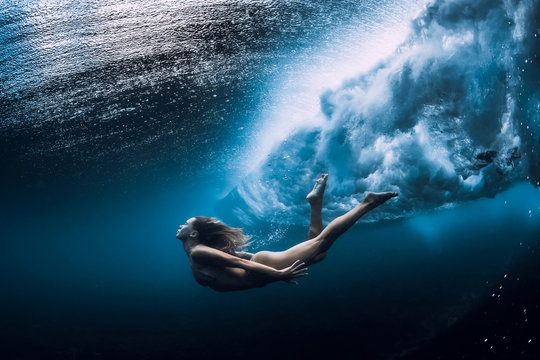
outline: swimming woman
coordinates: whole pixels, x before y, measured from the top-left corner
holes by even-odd
[[[374,193],[367,193],[363,202],[345,214],[333,220],[323,230],[322,219],[322,203],[328,174],[323,174],[317,181],[313,189],[306,197],[311,207],[309,239],[282,252],[261,251],[254,254],[239,251],[246,243],[248,239],[241,229],[229,227],[215,218],[203,217],[193,217],[179,227],[176,237],[183,242],[184,248],[189,258],[195,280],[200,284],[221,292],[262,287],[272,282],[281,281],[296,284],[295,279],[307,275],[307,266],[322,261],[334,241],[359,220],[365,214],[398,194],[394,192]]]

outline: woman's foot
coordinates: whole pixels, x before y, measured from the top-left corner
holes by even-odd
[[[324,192],[325,190],[328,174],[322,174],[321,176],[316,182],[313,189],[306,197],[306,198],[312,206],[313,205],[322,204]]]
[[[399,195],[397,192],[383,192],[379,193],[367,192],[365,198],[363,202],[371,205],[378,206],[382,204],[388,200]]]

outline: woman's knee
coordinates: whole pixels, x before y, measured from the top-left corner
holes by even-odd
[[[336,238],[332,232],[324,232],[320,234],[320,235],[313,239],[316,244],[318,254],[326,253],[326,252],[334,242]]]

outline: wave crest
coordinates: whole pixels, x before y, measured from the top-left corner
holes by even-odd
[[[538,185],[540,169],[536,146],[540,144],[538,72],[536,53],[537,38],[534,14],[538,12],[538,3],[533,1],[508,2],[490,1],[440,0],[431,4],[412,22],[413,30],[408,40],[389,58],[368,72],[348,80],[337,89],[327,91],[320,97],[321,113],[326,119],[324,124],[296,130],[269,155],[265,163],[242,181],[221,203],[245,223],[260,218],[297,222],[305,222],[308,206],[303,198],[321,172],[330,172],[324,214],[331,219],[361,201],[364,191],[399,191],[400,197],[371,215],[372,220],[405,216],[419,210],[451,206],[457,202],[494,195],[517,181],[527,179]]]

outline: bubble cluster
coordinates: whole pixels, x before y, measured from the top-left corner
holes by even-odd
[[[486,1],[447,1],[432,2],[412,23],[413,31],[408,40],[391,56],[369,71],[350,79],[337,89],[325,91],[320,98],[322,124],[316,119],[313,126],[307,125],[297,129],[269,153],[263,165],[241,182],[233,192],[240,201],[237,205],[247,216],[260,217],[266,215],[276,206],[288,207],[292,218],[302,221],[307,205],[300,201],[309,184],[322,173],[330,173],[326,207],[329,219],[362,200],[364,191],[399,191],[399,198],[377,213],[377,218],[393,218],[408,215],[419,209],[435,209],[486,196],[493,196],[518,181],[539,182],[539,163],[535,149],[540,140],[539,127],[533,126],[539,115],[530,111],[537,108],[538,88],[534,84],[536,73],[526,77],[523,71],[535,54],[536,44],[528,42],[530,34],[535,30],[533,17],[538,5],[527,2],[517,4]]]

